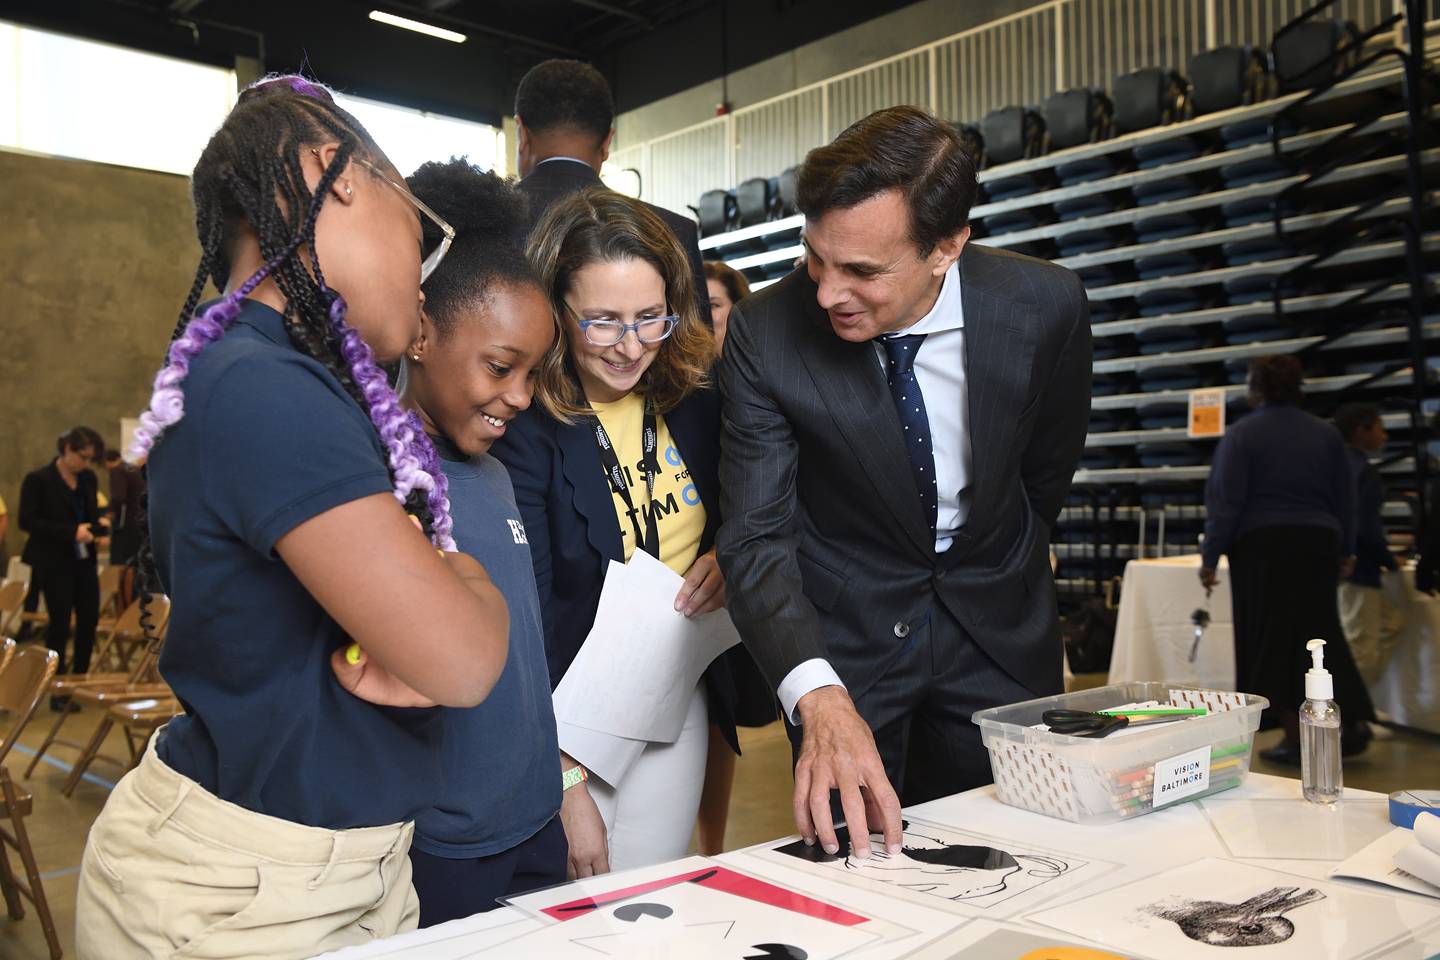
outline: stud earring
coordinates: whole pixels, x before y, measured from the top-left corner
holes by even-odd
[[[412,354],[411,359],[416,362],[420,362],[420,356],[417,354]]]
[[[345,193],[347,197],[351,197],[353,192],[351,185],[347,183],[345,186]]]

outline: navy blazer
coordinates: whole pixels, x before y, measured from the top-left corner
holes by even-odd
[[[37,575],[77,560],[75,535],[80,522],[98,523],[101,517],[97,499],[97,476],[88,469],[80,470],[77,480],[79,493],[84,504],[84,520],[77,520],[72,503],[70,489],[65,483],[56,464],[52,462],[27,474],[22,485],[18,511],[19,527],[30,535],[22,552],[22,561],[30,565]],[[96,564],[97,549],[92,544],[86,563]]]
[[[581,420],[565,425],[535,406],[515,418],[490,452],[508,468],[530,545],[544,624],[546,650],[552,688],[559,684],[593,625],[609,561],[624,562],[622,538],[609,484],[589,424]],[[720,398],[714,389],[704,389],[691,394],[663,418],[693,480],[707,515],[699,552],[711,550],[719,524],[719,460]],[[737,695],[731,656],[749,656],[739,646],[715,661],[705,674],[710,720],[720,726],[732,748],[738,750],[734,723]]]

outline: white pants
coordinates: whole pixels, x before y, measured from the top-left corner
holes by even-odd
[[[682,732],[674,743],[648,743],[617,788],[596,778],[587,785],[607,826],[610,870],[617,871],[683,858],[687,854],[695,825],[703,786],[708,748],[708,714],[703,683],[692,695]]]
[[[1384,673],[1398,640],[1398,634],[1405,624],[1406,611],[1395,599],[1405,600],[1404,585],[1393,572],[1385,571],[1382,575],[1382,587],[1376,588],[1342,582],[1339,586],[1339,609],[1344,631],[1357,667],[1367,686],[1376,684]]]

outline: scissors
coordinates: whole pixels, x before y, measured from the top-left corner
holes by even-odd
[[[1126,727],[1134,725],[1169,722],[1188,718],[1192,713],[1180,714],[1171,713],[1134,716],[1073,710],[1058,709],[1044,711],[1042,721],[1052,732],[1066,735],[1099,738]]]

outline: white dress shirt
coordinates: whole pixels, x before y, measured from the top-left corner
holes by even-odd
[[[949,267],[934,306],[918,322],[889,336],[925,334],[926,338],[916,354],[914,370],[924,401],[930,428],[938,491],[935,551],[939,554],[949,550],[968,513],[973,460],[969,431],[968,397],[965,368],[964,315],[957,262]],[[792,723],[800,723],[794,709],[803,695],[826,685],[844,686],[830,664],[822,658],[814,658],[794,667],[781,683],[776,694]],[[887,358],[882,344],[873,344],[878,363],[883,371]]]

